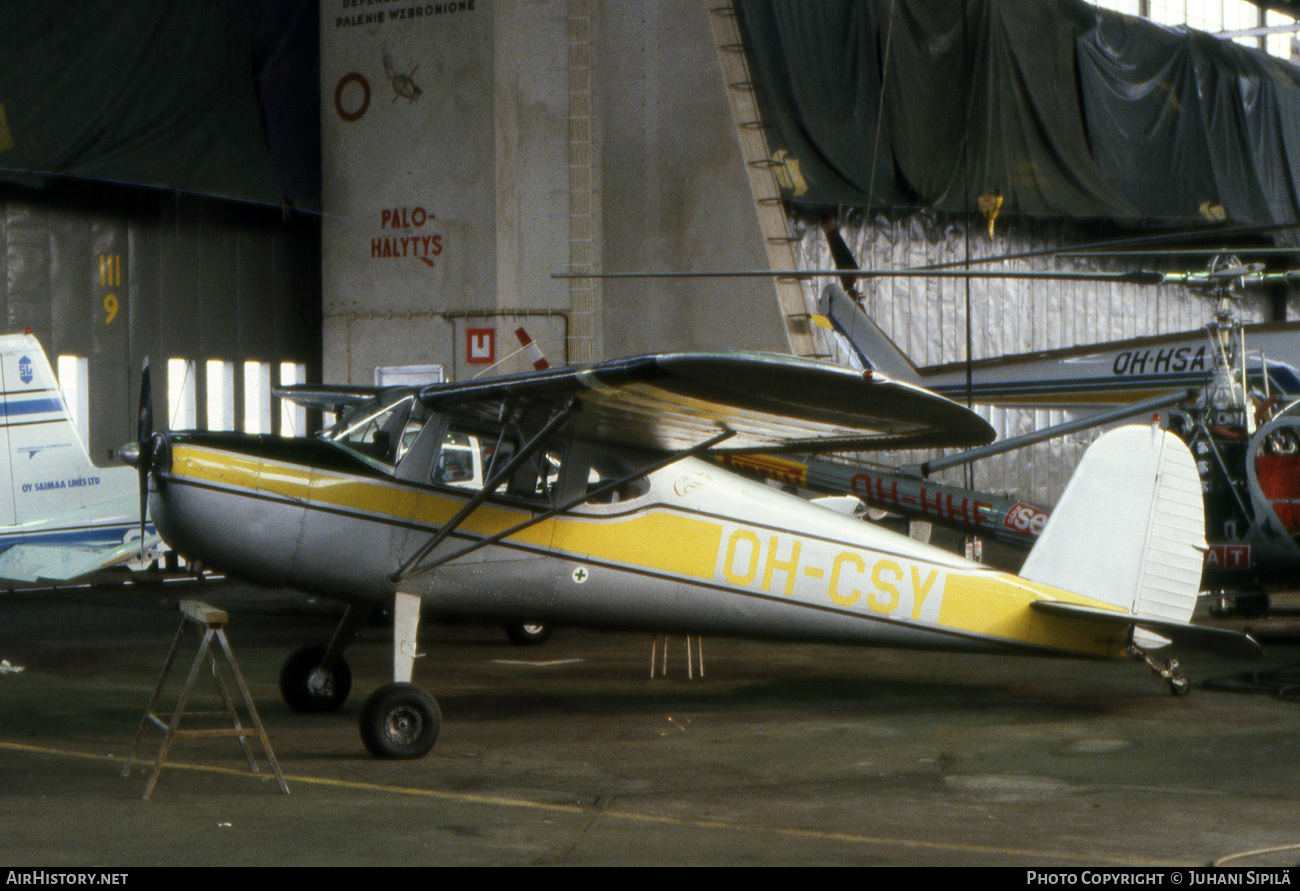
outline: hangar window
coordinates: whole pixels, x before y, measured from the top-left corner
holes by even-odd
[[[287,399],[280,399],[280,434],[287,436],[306,436],[306,408]],[[306,382],[306,366],[299,363],[281,362],[279,381],[281,386],[301,384]]]
[[[270,376],[271,368],[269,363],[246,361],[244,365],[244,431],[250,433],[271,433],[271,380]]]
[[[195,362],[181,358],[171,358],[167,364],[168,424],[172,430],[194,429],[196,425],[196,399]]]
[[[206,362],[206,429],[216,431],[235,430],[235,421],[234,396],[235,392],[234,371],[234,363],[213,359]]]
[[[88,360],[82,357],[67,355],[62,355],[57,358],[57,375],[70,415],[70,419],[83,445],[88,444],[88,395],[89,387]]]
[[[1291,60],[1296,56],[1294,39],[1297,33],[1297,18],[1293,15],[1271,9],[1262,10],[1259,0],[1097,0],[1096,6],[1135,16],[1143,16],[1156,23],[1168,26],[1182,25],[1261,50],[1281,59]]]
[[[1266,12],[1266,25],[1270,30],[1265,41],[1266,51],[1271,55],[1296,63],[1298,54],[1296,37],[1300,32],[1296,30],[1300,20],[1280,12],[1271,9]]]

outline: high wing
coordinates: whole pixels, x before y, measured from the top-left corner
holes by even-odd
[[[688,448],[725,429],[735,434],[717,453],[802,451],[807,452],[980,445],[993,441],[995,430],[974,412],[926,390],[876,374],[796,357],[759,353],[659,354],[480,381],[428,385],[420,390],[420,400],[435,410],[457,413],[488,410],[499,402],[515,400],[561,403],[573,397],[579,405],[568,430],[575,437],[631,447],[668,452]]]
[[[375,397],[381,391],[379,387],[306,385],[289,385],[271,389],[273,395],[308,408],[332,412],[336,412],[345,407],[361,404]]]

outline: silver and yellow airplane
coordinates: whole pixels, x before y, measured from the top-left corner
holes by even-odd
[[[1259,649],[1249,637],[1190,625],[1204,541],[1198,476],[1187,449],[1173,436],[1149,426],[1120,428],[1094,445],[1017,578],[729,473],[704,455],[980,444],[993,437],[989,425],[963,407],[915,386],[825,363],[761,354],[671,354],[471,382],[366,392],[307,387],[281,394],[340,408],[340,422],[322,437],[299,439],[203,432],[158,433],[122,450],[148,479],[151,514],[167,542],[181,554],[258,582],[344,600],[349,606],[331,643],[296,652],[282,669],[281,690],[292,706],[308,711],[338,708],[351,685],[342,652],[376,604],[394,606],[394,682],[373,693],[361,711],[361,736],[373,754],[417,757],[432,747],[442,721],[435,700],[410,682],[421,602],[444,612],[501,620],[525,616],[559,624],[758,638],[1112,658],[1175,641],[1251,656]],[[1186,679],[1146,656],[1178,691]]]

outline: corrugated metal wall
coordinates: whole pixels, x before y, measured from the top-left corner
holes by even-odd
[[[150,356],[158,426],[165,421],[167,359],[193,359],[199,371],[198,417],[204,417],[203,362],[212,358],[235,363],[239,375],[244,361],[301,363],[319,375],[320,306],[318,221],[300,216],[283,219],[280,210],[151,190],[66,184],[34,194],[11,188],[0,192],[0,242],[4,247],[0,299],[6,331],[32,329],[54,363],[60,354],[89,359],[89,452],[96,462],[105,464],[111,451],[134,437],[140,370],[144,357]],[[236,386],[237,416],[243,392]]]
[[[1201,329],[1212,319],[1216,300],[1178,285],[1147,286],[1118,283],[1039,281],[882,278],[862,285],[864,308],[918,367],[967,359],[967,300],[969,288],[971,358],[977,359],[1083,345],[1138,336]],[[869,216],[855,211],[839,220],[840,232],[862,269],[899,269],[1034,251],[1044,254],[996,267],[1020,269],[1096,269],[1117,272],[1138,268],[1187,271],[1204,267],[1204,260],[1112,256],[1105,259],[1071,259],[1055,253],[1100,239],[1097,232],[1069,222],[1020,218],[998,221],[992,241],[981,221],[968,232],[963,218],[925,213]],[[1055,503],[1084,450],[1100,431],[1092,430],[980,462],[975,469],[974,486],[987,491],[1012,491],[1046,504]],[[1073,417],[1065,412],[975,406],[996,427],[1000,439],[1031,432]],[[819,224],[811,219],[795,224],[801,235],[801,268],[830,268],[835,266]],[[1238,313],[1244,322],[1271,321],[1272,294],[1248,294],[1239,302]],[[910,463],[918,456],[873,456],[870,460]],[[962,484],[962,471],[948,471],[946,481]],[[1288,297],[1288,315],[1294,318],[1297,296]],[[823,350],[834,355],[837,347],[827,338]],[[824,282],[809,286],[809,301]]]

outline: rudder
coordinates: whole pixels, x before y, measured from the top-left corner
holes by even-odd
[[[129,468],[98,468],[90,460],[74,426],[64,397],[40,342],[30,334],[0,335],[0,380],[3,402],[3,473],[7,473],[12,507],[10,517],[0,517],[0,525],[24,524],[94,504],[119,494],[120,481],[134,474]]]
[[[830,328],[851,361],[862,369],[876,370],[892,379],[915,384],[920,384],[920,376],[914,364],[873,321],[853,301],[840,286],[832,283],[824,288],[818,303],[820,316]]]
[[[1199,476],[1189,449],[1176,436],[1153,425],[1129,425],[1105,433],[1086,452],[1021,571],[1020,576],[1122,608],[1144,618],[1182,623],[1189,622],[1198,597],[1204,549],[1204,507]],[[1156,647],[1168,641],[1147,632],[1135,631],[1136,643]]]

